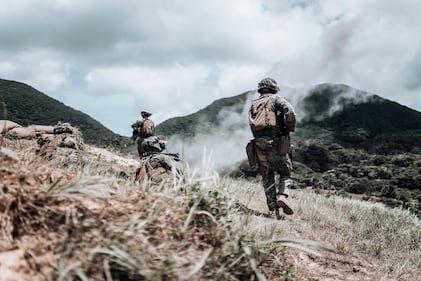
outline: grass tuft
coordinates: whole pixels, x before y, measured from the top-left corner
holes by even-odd
[[[402,209],[390,209],[381,205],[332,196],[328,197],[304,191],[294,191],[291,200],[296,214],[279,221],[266,217],[267,209],[263,189],[259,183],[221,178],[205,169],[185,172],[170,183],[158,185],[134,182],[133,177],[121,178],[117,170],[109,169],[110,163],[90,163],[77,166],[60,165],[38,161],[35,154],[22,143],[8,144],[8,149],[16,150],[17,159],[11,158],[0,151],[2,178],[0,209],[1,249],[23,249],[37,266],[19,265],[26,269],[21,280],[240,280],[309,280],[315,276],[303,273],[305,269],[290,258],[306,257],[313,262],[326,263],[327,256],[337,260],[360,255],[378,266],[372,268],[371,280],[399,279],[414,280],[421,274],[421,224],[416,216]],[[209,161],[204,161],[204,166],[209,165]]]

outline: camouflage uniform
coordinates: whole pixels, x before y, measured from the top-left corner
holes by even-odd
[[[176,162],[180,161],[180,157],[176,154],[167,154],[161,153],[165,147],[165,143],[156,136],[150,136],[152,137],[145,138],[142,144],[142,148],[144,152],[143,156],[140,161],[140,166],[136,172],[136,176],[135,180],[149,180],[155,183],[159,183],[165,181],[171,180],[174,176],[174,172],[177,168]]]
[[[289,196],[289,186],[291,182],[289,178],[292,170],[292,160],[290,156],[292,148],[289,143],[290,138],[289,133],[295,131],[295,113],[293,108],[289,102],[284,98],[275,94],[279,89],[275,81],[272,88],[259,85],[260,99],[267,97],[267,95],[271,95],[270,110],[276,113],[276,127],[272,127],[256,132],[252,132],[254,137],[255,149],[257,156],[257,164],[259,173],[262,177],[267,201],[267,205],[270,211],[275,211],[278,217],[278,208],[281,206],[286,214],[292,214],[293,212],[289,206],[285,199],[278,198],[277,195]],[[281,142],[283,146],[288,145],[288,150],[281,153],[280,148]],[[278,182],[274,181],[277,175],[279,179]]]
[[[153,121],[148,118],[152,115],[151,113],[146,111],[142,111],[141,113],[142,119],[137,121],[131,125],[133,132],[132,139],[135,140],[137,139],[137,148],[138,154],[141,158],[143,155],[144,151],[142,148],[142,142],[143,142],[145,138],[155,135],[155,125]]]

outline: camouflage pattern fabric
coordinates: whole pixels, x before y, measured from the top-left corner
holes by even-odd
[[[142,144],[144,140],[144,138],[142,137],[138,137],[137,140],[137,148],[138,154],[141,158],[145,152],[142,146]]]
[[[171,180],[173,176],[173,168],[175,168],[175,161],[180,160],[171,155],[160,153],[155,153],[144,157],[141,159],[140,166],[136,172],[136,176],[135,180],[146,181],[144,180],[149,180],[155,183],[158,183]]]
[[[145,138],[152,136],[155,134],[155,125],[153,121],[149,119],[142,119],[144,120],[139,120],[132,124],[131,126],[133,130],[132,140],[136,140],[137,138],[137,148],[138,154],[141,158],[145,152],[143,148],[142,149],[142,144]]]
[[[140,135],[144,137],[144,138],[155,135],[155,125],[153,121],[149,119],[145,119],[142,124],[142,126],[140,130]]]
[[[284,195],[286,198],[289,194],[288,185],[292,167],[292,160],[288,154],[292,151],[289,134],[295,131],[296,116],[293,108],[289,102],[284,98],[276,94],[279,89],[275,81],[270,78],[265,78],[258,84],[258,91],[260,95],[256,100],[252,102],[249,113],[253,110],[253,103],[270,97],[269,102],[266,106],[259,109],[269,111],[275,113],[276,119],[275,127],[271,122],[266,122],[268,126],[254,130],[249,118],[250,127],[254,137],[256,157],[259,174],[262,176],[263,184],[269,210],[277,212],[280,206],[277,203],[277,195]],[[275,177],[279,178],[279,182],[276,184]],[[292,210],[286,214],[293,214]],[[282,207],[285,213],[286,208]]]
[[[262,177],[263,185],[265,192],[267,201],[267,205],[270,211],[277,209],[276,201],[277,199],[277,194],[282,194],[288,197],[289,193],[288,184],[285,183],[289,178],[292,168],[292,162],[288,155],[279,153],[278,147],[275,145],[273,140],[269,138],[256,138],[256,150],[258,162],[258,167],[259,173]],[[275,175],[279,174],[279,182],[275,183]]]

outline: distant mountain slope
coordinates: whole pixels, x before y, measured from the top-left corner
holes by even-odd
[[[397,103],[369,93],[357,90],[345,85],[321,84],[310,90],[308,94],[301,102],[299,106],[305,114],[304,120],[298,126],[304,129],[309,129],[314,137],[323,136],[318,132],[329,131],[332,135],[334,140],[342,144],[356,146],[379,153],[385,153],[397,151],[421,150],[421,113],[417,111]]]
[[[81,111],[76,110],[42,93],[30,86],[23,83],[0,79],[0,119],[6,119],[14,121],[23,126],[26,126],[31,124],[54,125],[59,121],[68,122],[77,127],[82,131],[85,142],[102,146],[119,146],[124,138],[114,133],[105,127],[100,123]]]
[[[299,103],[294,105],[298,112],[305,116],[299,116],[300,121],[297,125],[296,137],[326,139],[348,145],[370,149],[374,147],[380,152],[384,152],[391,147],[403,150],[421,147],[421,113],[415,110],[378,96],[343,85],[326,83],[317,85],[304,94]],[[222,122],[224,117],[223,111],[228,111],[240,113],[244,111],[246,104],[250,99],[253,92],[246,92],[236,96],[217,100],[200,111],[186,116],[169,119],[158,125],[157,129],[158,133],[168,137],[178,135],[184,138],[189,138],[196,134],[205,132],[210,128],[217,128]],[[243,115],[236,125],[243,128],[243,130],[248,130],[247,117]]]
[[[293,103],[300,121],[293,136],[295,150],[293,156],[295,167],[292,177],[295,188],[313,189],[350,196],[357,194],[365,199],[384,203],[392,207],[400,206],[421,216],[421,176],[419,172],[421,165],[421,113],[392,101],[380,97],[345,85],[331,84],[321,84],[308,89],[283,89],[280,93]],[[245,146],[252,137],[247,120],[247,113],[251,100],[257,96],[255,92],[247,92],[240,95],[218,100],[199,111],[187,116],[174,118],[159,124],[158,131],[168,140],[168,148],[174,151],[182,152],[183,157],[194,167],[216,167],[220,174],[235,177],[255,177],[258,171],[249,165],[246,159]]]
[[[192,114],[180,117],[171,118],[161,123],[157,127],[157,133],[166,136],[179,135],[185,138],[192,137],[197,133],[201,133],[205,132],[209,129],[214,128],[219,126],[223,120],[219,114],[225,110],[227,111],[236,112],[240,114],[248,97],[251,92],[246,92],[239,95],[231,97],[219,99],[202,109]]]
[[[419,129],[421,128],[421,113],[392,101],[361,91],[357,90],[345,85],[321,84],[310,90],[309,94],[303,99],[300,105],[304,110],[307,116],[303,123],[319,123],[326,124],[333,129],[342,128],[363,128],[368,130],[373,133],[382,133],[394,131],[401,131]],[[329,114],[334,107],[338,108]]]

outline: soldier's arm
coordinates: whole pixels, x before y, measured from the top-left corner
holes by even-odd
[[[276,96],[275,103],[275,107],[278,111],[282,113],[283,115],[284,124],[288,132],[294,132],[295,130],[296,119],[296,115],[294,110],[291,104],[284,98],[280,96]]]
[[[132,131],[132,135],[131,140],[134,141],[135,141],[138,135],[138,129],[140,125],[143,122],[141,121],[137,121],[131,125]]]
[[[160,156],[160,165],[166,169],[167,170],[171,170],[173,166],[173,163],[170,157],[166,155],[162,154],[158,155]]]

